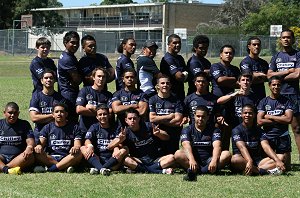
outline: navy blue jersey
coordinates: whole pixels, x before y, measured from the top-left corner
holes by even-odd
[[[244,142],[250,155],[252,159],[259,158],[261,155],[261,146],[262,136],[264,133],[264,131],[260,128],[256,126],[255,126],[251,128],[247,128],[242,124],[237,125],[232,131],[232,146],[233,154],[241,154],[241,153],[236,144],[236,143],[240,141]]]
[[[60,155],[64,157],[64,156],[68,155],[70,150],[74,145],[74,140],[80,140],[82,139],[82,135],[77,124],[72,123],[68,123],[68,124],[62,127],[60,127],[56,126],[54,122],[52,122],[48,124],[41,130],[41,138],[47,138],[46,151],[49,155]]]
[[[193,154],[195,158],[200,158],[202,162],[203,161],[207,160],[208,158],[212,157],[213,151],[213,142],[219,140],[220,142],[221,138],[221,132],[220,130],[216,128],[206,127],[206,129],[205,130],[201,132],[196,129],[194,124],[192,124],[182,130],[181,135],[181,142],[187,141],[190,142],[192,148]]]
[[[41,78],[43,73],[45,69],[49,69],[55,72],[56,75],[55,78],[57,77],[57,68],[54,62],[51,58],[41,58],[37,56],[32,60],[32,61],[30,65],[31,76],[32,78],[34,89],[33,91],[41,91],[43,88],[43,86],[41,82]]]
[[[189,115],[190,120],[193,121],[190,123],[194,123],[194,113],[197,106],[203,105],[207,107],[209,110],[209,117],[208,124],[214,124],[215,122],[215,115],[216,113],[220,113],[220,105],[217,104],[217,97],[214,95],[210,93],[209,93],[205,95],[199,95],[195,93],[192,93],[185,98],[184,103],[184,113],[185,115]]]
[[[76,98],[78,94],[79,90],[79,86],[72,85],[71,83],[71,79],[70,72],[78,71],[78,63],[77,59],[74,54],[69,53],[64,51],[61,55],[59,60],[58,61],[58,81],[59,89],[61,93],[62,96],[67,99],[74,104],[75,104]]]
[[[225,66],[219,62],[212,65],[210,69],[210,73],[212,77],[212,93],[217,96],[219,97],[223,96],[232,92],[234,92],[234,83],[232,87],[233,88],[219,86],[217,82],[218,78],[224,76],[230,77],[234,77],[237,79],[239,78],[240,72],[238,68],[232,65],[231,65],[228,67]]]
[[[266,97],[260,101],[258,106],[257,108],[258,112],[263,112],[267,114],[277,116],[284,115],[286,110],[293,110],[293,104],[285,97],[281,95],[280,97],[276,99],[272,99],[270,96]],[[263,127],[266,132],[266,136],[271,139],[271,138],[275,138],[280,136],[288,132],[288,124],[283,124],[276,122],[275,121],[272,125],[266,126]]]
[[[117,91],[124,87],[123,84],[122,75],[123,77],[124,70],[131,68],[135,69],[134,68],[134,64],[131,59],[123,54],[120,54],[122,55],[118,58],[116,68],[116,89]]]
[[[33,111],[37,112],[41,114],[52,114],[54,104],[55,105],[61,103],[66,103],[66,99],[62,97],[59,93],[55,91],[53,95],[46,95],[41,91],[37,92],[35,92],[32,94],[32,98],[30,102],[30,104],[29,111]],[[34,132],[36,132],[36,133],[40,132],[42,128],[47,124],[45,123],[35,123],[35,127]]]
[[[269,70],[271,70],[275,72],[278,71],[282,71],[287,70],[293,68],[300,68],[300,52],[296,50],[293,50],[293,51],[289,53],[285,52],[279,52],[274,56],[272,58],[269,66]],[[299,92],[299,78],[298,80],[288,81],[284,81],[282,82],[281,91],[282,94],[298,94]]]
[[[141,158],[149,158],[153,160],[158,159],[156,158],[161,157],[161,151],[157,141],[158,139],[157,137],[153,135],[153,131],[152,124],[148,122],[141,122],[140,125],[140,130],[136,132],[133,132],[130,128],[126,127],[126,138],[124,142],[124,145],[128,146],[130,155],[134,157]]]
[[[110,99],[112,98],[112,93],[107,91],[103,90],[99,92],[92,88],[92,86],[86,86],[81,89],[76,100],[76,106],[80,105],[85,107],[87,104],[91,104],[95,106],[96,107],[101,104],[106,104],[110,109],[111,107]],[[79,125],[82,131],[85,132],[88,130],[91,125],[98,122],[99,121],[95,118],[97,117],[86,116],[80,115]]]
[[[168,52],[167,52],[160,62],[160,69],[161,73],[166,75],[170,77],[170,81],[172,85],[171,87],[171,91],[183,102],[185,95],[184,86],[184,82],[176,80],[175,75],[176,73],[180,71],[180,72],[187,71],[186,64],[183,57],[180,55],[173,56]]]
[[[152,93],[155,92],[154,86],[156,85],[156,80],[154,76],[158,74],[160,71],[156,65],[155,60],[154,62],[153,58],[146,56],[142,55],[137,58],[137,75],[139,80],[138,81],[138,88],[139,88],[144,92],[148,94],[148,93]]]
[[[233,124],[234,122],[234,126],[236,126],[241,123],[242,123],[242,116],[241,118],[242,109],[246,104],[250,104],[256,107],[258,105],[259,101],[257,97],[256,93],[250,92],[250,94],[249,95],[239,96],[234,97],[234,102],[233,100],[234,108],[234,116],[235,118]]]
[[[256,59],[251,58],[248,54],[242,61],[241,60],[240,67],[241,73],[255,73],[257,72],[267,74],[269,66],[269,64],[264,60],[260,58]],[[256,84],[252,83],[251,88],[253,92],[257,95],[259,99],[266,97],[265,88],[264,83],[260,83]]]
[[[34,138],[33,132],[31,126],[28,121],[23,120],[19,119],[13,124],[11,124],[7,123],[6,119],[1,119],[0,122],[0,154],[9,155],[18,155],[24,151],[27,145],[26,140],[28,138]]]
[[[199,58],[194,54],[193,54],[191,58],[188,60],[187,65],[187,69],[189,74],[188,75],[188,86],[189,84],[188,90],[188,94],[186,95],[189,95],[196,91],[196,88],[194,82],[195,75],[200,72],[204,72],[204,70],[206,70],[210,69],[211,65],[210,61],[203,57]]]
[[[112,66],[109,61],[107,57],[105,55],[98,53],[95,54],[96,57],[86,56],[86,55],[82,57],[79,61],[79,67],[78,69],[82,75],[83,76],[91,76],[93,70],[98,67],[103,68],[107,70],[111,68],[112,68]],[[84,77],[83,80],[83,86],[92,86],[93,84],[93,83],[86,81]],[[106,89],[107,91],[107,87],[106,85]]]
[[[86,136],[85,134],[85,139],[89,139],[95,147],[94,146],[94,151],[98,156],[111,157],[113,152],[112,150],[108,150],[107,147],[113,139],[117,137],[118,133],[117,129],[115,127],[103,128],[101,127],[99,123],[96,123],[92,125],[91,126],[87,131]]]

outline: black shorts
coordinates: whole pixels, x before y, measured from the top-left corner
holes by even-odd
[[[17,155],[12,155],[0,154],[0,157],[4,159],[1,161],[5,164],[7,164],[13,160],[16,156]]]
[[[276,154],[283,154],[289,152],[291,152],[291,140],[290,135],[284,135],[286,136],[281,136],[276,138],[268,139],[269,144],[273,150],[274,150]]]
[[[147,156],[147,157],[138,158],[142,163],[148,166],[153,165],[155,163],[159,162],[160,157],[159,157],[155,159],[151,158]]]
[[[294,106],[293,113],[295,117],[300,116],[300,95],[298,94],[299,95],[295,94],[283,94],[283,96],[287,97],[292,103]]]

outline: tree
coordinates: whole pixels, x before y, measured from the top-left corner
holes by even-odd
[[[13,0],[7,1],[1,0],[0,3],[0,29],[5,29],[11,26],[12,24],[12,19],[14,15],[12,8],[15,7],[15,1]]]
[[[123,4],[129,4],[134,2],[131,0],[103,0],[101,3],[101,5],[108,5]]]
[[[291,0],[287,0],[283,1],[279,0],[274,0],[266,4],[261,7],[258,13],[250,13],[248,17],[243,21],[242,25],[242,29],[245,34],[249,34],[264,35],[269,34],[270,25],[282,25],[284,29],[292,26],[300,26],[300,4],[298,1],[297,3]]]

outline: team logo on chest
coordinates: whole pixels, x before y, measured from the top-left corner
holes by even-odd
[[[87,100],[90,101],[88,100],[93,100],[93,96],[91,94],[87,94],[86,97]]]
[[[161,108],[162,106],[162,104],[158,103],[156,103],[156,108]]]
[[[193,100],[192,102],[191,100],[190,106],[192,107],[197,106],[197,101]]]
[[[266,105],[265,107],[266,111],[270,111],[271,110],[271,106],[270,105]]]
[[[43,101],[40,102],[40,107],[43,108],[43,107],[47,107],[47,102]]]
[[[58,137],[54,134],[51,134],[50,137],[50,139],[56,139]]]
[[[282,62],[282,59],[280,58],[276,58],[276,63],[278,63]]]
[[[121,101],[128,101],[128,98],[125,96],[121,96]]]

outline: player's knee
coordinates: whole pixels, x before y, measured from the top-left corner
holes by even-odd
[[[179,159],[179,161],[183,159],[185,155],[183,151],[181,150],[177,150],[174,155],[174,158],[177,162]]]

